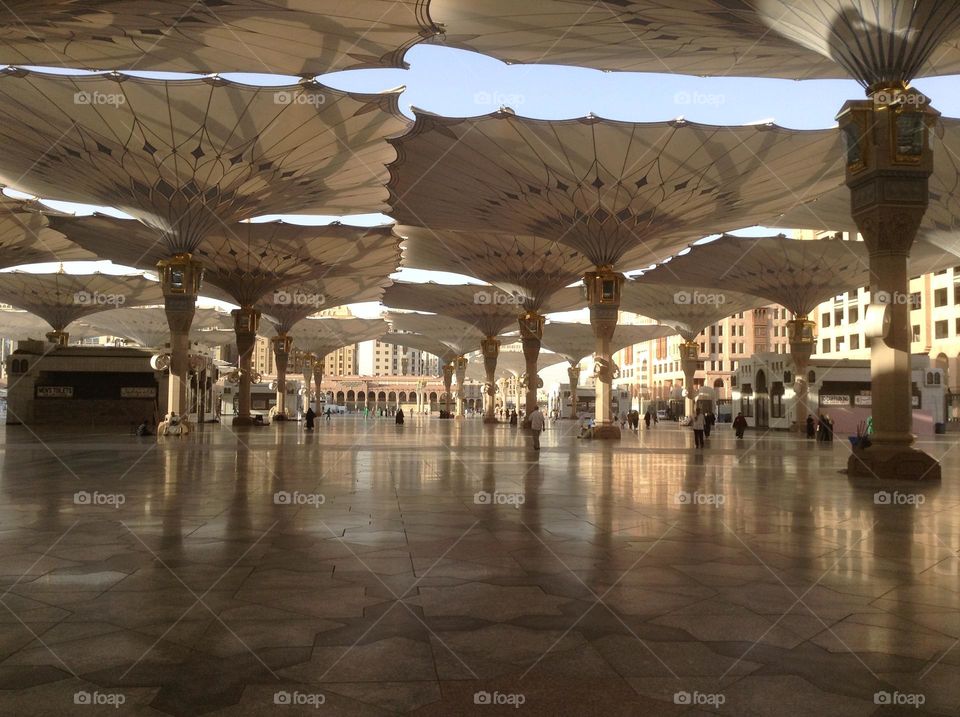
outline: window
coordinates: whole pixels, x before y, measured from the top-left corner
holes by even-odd
[[[838,326],[842,323],[843,319],[843,308],[839,308],[834,310],[834,324]]]
[[[841,353],[844,349],[845,337],[839,335],[836,340],[836,350]]]
[[[920,325],[912,325],[912,337],[911,342],[919,342],[921,339]]]
[[[942,307],[947,305],[948,301],[948,294],[946,288],[939,288],[934,291],[934,307]]]
[[[909,303],[911,310],[918,310],[922,309],[922,300],[920,292],[912,292],[909,297]]]
[[[829,313],[824,313],[821,317],[821,327],[825,328],[831,326],[830,315]]]
[[[822,340],[822,353],[831,353],[831,341],[828,337]]]
[[[770,399],[771,401],[771,418],[783,418],[785,414],[783,401],[784,389],[784,384],[781,382],[773,382],[771,389]]]
[[[849,324],[856,324],[859,320],[859,307],[855,306],[851,306],[848,311],[848,320]]]
[[[860,338],[858,334],[850,335],[850,350],[856,350],[860,348]]]
[[[943,339],[948,338],[949,334],[948,324],[947,320],[942,320],[940,321],[936,321],[934,326],[935,330],[935,339]]]
[[[723,335],[723,325],[721,324],[722,325],[718,325],[718,330],[717,335],[722,337]]]

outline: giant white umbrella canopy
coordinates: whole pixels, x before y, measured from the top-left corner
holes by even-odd
[[[527,364],[524,355],[517,351],[502,351],[498,360],[495,378],[519,377],[527,372]],[[471,354],[467,357],[469,361],[466,374],[466,378],[478,381],[487,381],[482,362],[478,363],[482,357],[478,354]],[[538,372],[548,367],[566,361],[565,357],[550,351],[541,351],[538,355],[536,367]]]
[[[65,342],[65,330],[72,322],[89,315],[121,306],[129,307],[160,304],[163,298],[160,285],[141,276],[111,275],[98,273],[88,274],[67,274],[63,272],[41,274],[13,271],[0,273],[0,301],[35,314],[45,320],[54,331],[47,337],[54,341]]]
[[[543,344],[573,366],[577,365],[584,358],[592,354],[595,346],[592,328],[589,324],[566,322],[548,322],[544,329]],[[675,330],[670,326],[649,324],[651,325],[623,325],[619,327],[616,337],[611,345],[611,353],[615,353],[626,347],[673,334]]]
[[[169,330],[164,309],[157,306],[139,307],[121,308],[100,312],[84,319],[82,325],[100,333],[94,335],[106,335],[122,337],[135,343],[144,348],[162,348],[169,342]],[[198,308],[191,329],[190,340],[199,342],[208,336],[203,332],[222,327],[224,319],[223,313],[211,308]]]
[[[42,340],[51,328],[48,322],[33,313],[20,310],[0,310],[0,336],[14,341],[27,340]],[[71,326],[70,337],[75,340],[100,335],[98,331],[83,323],[77,322]]]
[[[95,256],[67,239],[64,235],[50,228],[48,219],[40,211],[39,203],[15,199],[0,193],[0,268],[6,268],[28,264],[93,260]]]
[[[458,360],[463,354],[453,347],[448,343],[440,341],[432,331],[429,335],[415,332],[411,329],[402,329],[393,320],[393,316],[403,316],[414,317],[420,315],[414,314],[389,314],[387,318],[391,323],[391,332],[380,338],[381,343],[388,343],[425,352],[437,356],[441,364],[441,372],[444,384],[446,412],[450,414],[450,401],[452,397],[452,380]],[[469,326],[461,324],[459,329],[455,328],[451,330],[459,342],[462,340],[457,332],[462,331],[470,332],[476,330]],[[404,323],[403,326],[418,326],[422,328],[425,324],[409,323]],[[463,361],[464,371],[461,375],[465,378],[467,363]],[[445,321],[455,325],[461,323],[451,319]],[[440,320],[446,317],[432,317]]]
[[[327,277],[286,285],[282,291],[273,296],[265,296],[256,306],[267,321],[261,324],[265,334],[271,336],[286,336],[297,324],[314,314],[348,304],[380,301],[385,289],[391,282],[388,276],[362,275]]]
[[[405,49],[437,31],[420,0],[272,0],[235,0],[211,3],[192,0],[105,0],[82,3],[71,0],[34,0],[30,2],[11,2],[0,5],[0,63],[117,70],[212,72],[252,72],[293,75],[313,75],[359,67],[401,67]]]
[[[542,306],[554,293],[580,280],[584,273],[593,267],[593,262],[575,249],[561,244],[554,239],[535,236],[471,231],[452,231],[418,226],[405,225],[396,227],[396,232],[403,237],[403,265],[412,268],[455,273],[472,277],[524,298],[523,308],[530,311],[543,311]]]
[[[761,237],[743,237],[724,235],[716,240],[693,246],[689,252],[657,267],[637,279],[634,288],[648,283],[673,285],[682,297],[689,296],[691,303],[697,301],[697,296],[684,288],[690,286],[752,295],[785,307],[796,316],[804,318],[820,303],[838,294],[870,284],[869,254],[865,242],[834,238],[803,240],[791,239],[782,235]],[[920,241],[913,248],[909,261],[911,276],[933,273],[958,264],[960,257]],[[644,308],[639,296],[631,311]],[[716,291],[704,294],[711,297]]]
[[[434,42],[474,50],[511,62],[578,65],[603,69],[700,75],[781,77],[795,79],[853,77],[868,85],[888,79],[899,64],[908,69],[908,79],[921,74],[940,75],[960,73],[960,6],[952,0],[736,0],[684,0],[683,4],[668,0],[636,0],[614,3],[592,3],[575,0],[538,0],[532,3],[517,3],[510,0],[430,0],[430,16],[446,30]]]
[[[471,231],[480,226],[486,231],[546,237],[576,250],[596,265],[596,272],[585,274],[600,366],[610,365],[609,342],[616,328],[616,304],[622,279],[616,272],[641,268],[672,254],[693,238],[756,224],[794,204],[803,191],[823,192],[840,185],[843,179],[831,159],[841,150],[838,130],[796,131],[771,125],[736,127],[709,126],[682,121],[639,123],[613,121],[592,116],[559,121],[522,118],[504,110],[484,116],[456,120],[420,112],[410,133],[392,140],[399,156],[390,167],[393,214],[403,224],[417,223],[435,230]],[[598,373],[597,435],[606,438],[620,437],[605,396],[613,389],[610,373]],[[542,318],[530,316],[520,325],[526,343],[539,345]],[[537,401],[532,389],[527,396],[528,410]]]

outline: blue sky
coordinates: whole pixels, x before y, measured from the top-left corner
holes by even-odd
[[[814,129],[835,126],[834,116],[846,100],[863,98],[863,90],[855,81],[827,80],[802,81],[736,78],[708,78],[646,73],[608,73],[589,69],[543,65],[508,65],[480,54],[423,44],[407,52],[408,70],[354,70],[322,76],[319,80],[337,89],[374,93],[405,85],[400,108],[412,117],[411,106],[447,116],[474,116],[508,106],[520,115],[544,119],[575,118],[591,113],[607,118],[628,121],[662,121],[682,116],[688,120],[711,124],[731,125],[773,121],[782,126],[798,129]],[[918,81],[915,85],[932,99],[933,105],[946,116],[960,116],[960,82],[956,76]],[[224,76],[250,84],[271,85],[295,83],[299,78],[270,75],[230,75]],[[398,275],[407,280],[464,280],[460,277],[404,270]],[[383,221],[381,214],[348,218],[349,223],[369,224]],[[333,217],[302,218],[288,219],[302,223],[328,223]],[[159,73],[134,73],[154,77],[175,77]],[[741,233],[769,233],[763,228]]]

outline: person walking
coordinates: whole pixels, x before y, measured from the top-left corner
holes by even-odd
[[[644,415],[644,420],[645,428],[649,430],[651,423],[651,418],[652,418],[650,409],[647,409]]]
[[[733,422],[733,426],[735,433],[737,439],[743,439],[745,431],[747,427],[747,422],[741,411],[739,412]]]
[[[332,412],[330,408],[328,406],[325,411],[325,420],[329,422],[331,419]]]
[[[705,438],[710,438],[711,431],[716,419],[712,411],[706,413],[704,417],[704,430]]]
[[[305,427],[307,431],[313,431],[316,414],[312,407],[308,407],[308,409],[305,415]]]
[[[700,409],[697,409],[694,417],[691,422],[691,426],[693,430],[695,443],[695,448],[704,448],[704,442],[705,420],[704,416]]]
[[[395,421],[396,425],[404,425],[404,413],[401,407],[397,411],[395,415]]]
[[[514,426],[518,426],[518,415],[516,410],[514,409],[510,415],[509,421],[509,425]]]
[[[535,406],[529,414],[530,426],[533,436],[533,449],[539,451],[540,449],[540,433],[543,431],[545,424],[543,415],[538,406]]]
[[[811,439],[815,438],[816,432],[816,422],[812,415],[808,414],[806,421],[806,435],[807,439]]]

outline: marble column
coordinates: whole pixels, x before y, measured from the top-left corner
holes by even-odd
[[[525,373],[527,377],[526,386],[525,414],[522,425],[529,428],[529,415],[537,405],[538,375],[538,361],[541,345],[545,320],[543,316],[534,311],[527,311],[518,318],[522,347],[526,365]]]
[[[837,118],[846,142],[846,182],[851,194],[851,212],[869,252],[871,304],[867,311],[872,315],[882,314],[879,332],[871,339],[871,388],[873,427],[872,446],[853,452],[848,461],[848,474],[876,478],[927,480],[940,480],[940,465],[934,458],[912,445],[912,377],[910,361],[911,326],[910,321],[908,257],[929,202],[929,178],[933,170],[933,154],[929,136],[939,116],[922,94],[904,85],[871,88],[871,100],[847,101]]]
[[[578,388],[582,367],[578,364],[569,366],[567,369],[571,398],[570,419],[577,419]]]
[[[280,334],[272,338],[271,342],[274,354],[277,371],[277,378],[276,419],[285,421],[287,417],[286,394],[286,379],[289,362],[290,351],[292,350],[293,339],[285,334]]]
[[[250,410],[251,402],[252,370],[252,356],[256,343],[257,331],[259,327],[260,312],[251,307],[247,306],[232,311],[238,354],[239,381],[237,398],[238,412],[233,422],[234,426],[252,425],[253,421]]]
[[[455,366],[455,373],[457,382],[456,413],[458,417],[464,416],[466,408],[465,387],[466,370],[468,365],[468,360],[464,356],[460,356],[456,359]]]
[[[689,340],[680,342],[679,349],[680,366],[684,377],[684,386],[686,394],[684,404],[686,416],[692,418],[695,413],[696,388],[694,382],[699,363],[699,343],[695,340]]]
[[[196,300],[202,279],[202,265],[188,253],[175,254],[169,259],[158,262],[157,269],[164,297],[165,312],[170,332],[170,359],[167,404],[167,411],[182,415],[187,409],[187,390],[190,342],[189,333],[194,316]]]
[[[303,354],[300,366],[304,381],[304,394],[302,404],[302,410],[305,415],[310,406],[311,388],[314,358],[311,354]],[[319,404],[316,405],[319,409]]]
[[[442,370],[443,374],[443,382],[445,393],[445,412],[448,418],[451,416],[451,401],[452,381],[455,369],[454,362],[443,364]]]
[[[484,412],[484,423],[498,423],[495,412],[495,399],[497,390],[496,381],[496,371],[501,344],[494,336],[490,336],[481,341],[481,351],[483,356],[486,382],[484,388],[486,402]]]
[[[808,319],[806,314],[787,321],[787,330],[791,354],[795,367],[794,388],[796,400],[795,427],[798,432],[806,432],[806,419],[810,412],[808,402],[809,391],[808,372],[810,359],[815,350],[816,341],[815,332],[815,323]]]
[[[622,286],[624,279],[623,275],[613,271],[611,266],[598,266],[595,271],[586,273],[583,280],[587,290],[590,312],[590,318],[596,340],[596,350],[594,356],[594,364],[596,407],[596,423],[593,433],[594,438],[620,438],[620,426],[611,414],[612,386],[613,380],[618,377],[619,371],[612,361],[611,343],[617,326]]]

